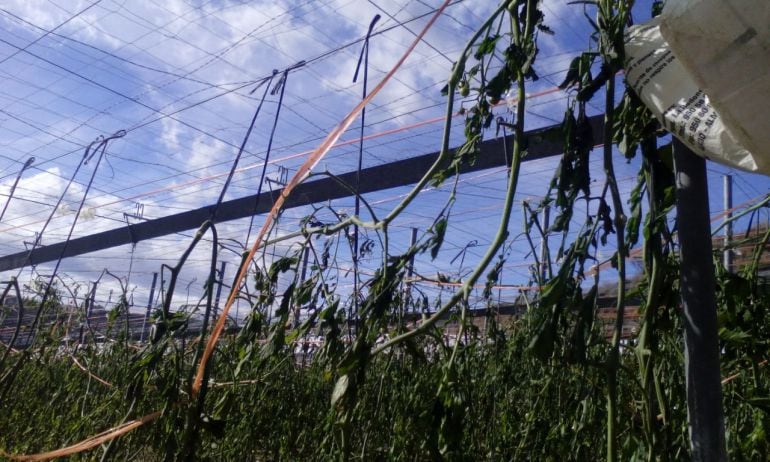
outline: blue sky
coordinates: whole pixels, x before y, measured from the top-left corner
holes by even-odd
[[[262,91],[249,94],[260,79],[304,59],[309,64],[289,74],[267,175],[278,179],[281,167],[291,172],[360,99],[362,82],[351,82],[364,35],[374,14],[382,14],[370,46],[369,89],[390,69],[440,2],[395,0],[257,1],[253,2],[180,0],[157,2],[132,1],[10,0],[0,5],[0,193],[7,194],[20,166],[31,156],[37,158],[32,169],[26,171],[0,227],[0,254],[23,251],[25,241],[32,241],[89,144],[95,137],[127,129],[126,136],[110,144],[75,230],[75,237],[126,225],[123,213],[133,213],[140,204],[146,218],[157,218],[215,202]],[[441,123],[412,126],[442,115],[444,102],[439,91],[467,37],[495,6],[495,1],[463,0],[450,6],[389,85],[367,106],[366,135],[377,135],[365,143],[365,167],[438,150]],[[437,260],[419,259],[415,270],[431,278],[439,271],[456,276],[464,274],[481,255],[494,233],[507,174],[501,169],[462,176],[445,249]],[[68,281],[84,286],[105,268],[130,279],[137,306],[145,306],[150,279],[161,263],[173,264],[190,238],[176,235],[139,243],[133,253],[129,245],[65,260],[61,268]],[[557,33],[541,37],[537,69],[543,78],[529,87],[533,95],[559,84],[572,58],[590,44],[582,6],[549,0],[543,6],[547,24]],[[277,95],[268,97],[226,198],[233,198],[255,193],[277,105]],[[406,247],[411,227],[427,228],[448,197],[447,187],[425,192],[392,227],[394,252]],[[84,166],[43,238],[43,244],[61,241],[67,233],[92,167]],[[559,122],[569,96],[561,91],[528,99],[528,129]],[[553,159],[525,163],[517,199],[538,202],[556,166]],[[180,303],[188,285],[193,299],[201,292],[207,266],[207,248],[194,253],[181,278]],[[503,272],[503,284],[526,284],[531,262],[523,241],[517,242]],[[358,145],[354,143],[333,149],[317,168],[341,174],[356,168]],[[766,178],[736,172],[735,204],[768,192]],[[379,214],[386,213],[409,188],[399,188],[367,196]],[[731,170],[710,163],[712,212],[721,210],[721,175]],[[249,227],[248,219],[219,225],[221,236],[243,242]],[[277,233],[292,232],[311,208],[286,211]],[[617,163],[623,191],[632,189],[638,164]],[[448,263],[474,239],[479,245],[469,248],[462,268]],[[649,17],[649,1],[644,1],[634,11],[638,22]],[[601,165],[598,154],[591,158],[595,181],[601,187]],[[334,210],[351,212],[352,198],[332,202]],[[456,118],[453,145],[462,141],[462,119]],[[98,298],[106,300],[115,283],[101,284]],[[359,129],[357,121],[341,140],[356,139]],[[518,233],[522,217],[517,211],[511,235]],[[597,98],[588,111],[599,114],[603,103]],[[288,250],[289,243],[268,250],[280,255]],[[228,280],[235,269],[235,259],[225,255],[229,262]],[[503,289],[500,300],[515,296],[515,291]],[[372,271],[375,259],[363,262],[364,271]],[[438,289],[425,285],[427,294]]]

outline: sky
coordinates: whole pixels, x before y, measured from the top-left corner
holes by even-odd
[[[362,97],[363,81],[352,82],[362,43],[372,17],[381,14],[369,46],[368,86],[369,90],[388,72],[440,4],[435,0],[216,1],[212,0],[121,1],[115,0],[7,0],[0,7],[0,202],[4,203],[23,164],[34,156],[33,166],[24,172],[0,224],[0,256],[20,252],[36,238],[92,140],[124,130],[126,135],[109,143],[72,235],[78,237],[215,203],[264,90],[258,83],[273,73],[304,61],[304,65],[288,73],[280,106],[280,93],[267,95],[225,199],[254,195],[270,145],[267,176],[275,181],[292,172]],[[367,107],[363,164],[368,167],[438,150],[442,124],[433,120],[443,115],[445,102],[440,92],[465,41],[497,4],[488,0],[453,1],[392,80]],[[428,279],[440,272],[458,278],[468,273],[494,235],[506,181],[505,168],[462,175],[445,245],[439,259],[417,258],[415,271]],[[559,123],[570,95],[555,88],[563,78],[571,59],[591,44],[582,6],[557,0],[543,2],[546,23],[556,34],[540,36],[537,69],[542,79],[529,85],[526,123],[528,130]],[[173,265],[191,241],[192,231],[65,259],[59,273],[82,296],[105,268],[124,280],[138,310],[147,305],[151,277],[164,264]],[[497,296],[504,303],[519,294],[513,286],[528,283],[532,258],[521,234],[520,201],[539,202],[556,166],[553,158],[524,163],[511,232],[513,242]],[[392,252],[404,251],[413,227],[426,230],[449,196],[447,186],[425,192],[391,227]],[[79,170],[41,239],[43,245],[65,240],[96,163],[90,162]],[[711,213],[721,211],[721,174],[734,173],[736,204],[764,195],[770,185],[764,177],[742,173],[709,163]],[[195,251],[181,273],[175,305],[199,298],[210,262],[208,244]],[[360,119],[341,137],[342,145],[333,149],[315,170],[341,174],[357,168]],[[264,217],[218,224],[219,236],[236,247],[254,236]],[[396,188],[365,196],[379,216],[387,213],[410,188]],[[275,232],[279,235],[295,231],[312,206],[285,211]],[[626,195],[634,185],[637,162],[617,162],[621,188]],[[99,284],[96,298],[105,304],[116,299],[117,282],[108,277]],[[331,211],[352,214],[353,199],[334,200],[317,216],[331,220]],[[227,262],[226,280],[232,280],[238,259],[234,252],[222,252],[220,259]],[[291,251],[292,241],[268,248],[267,261]],[[453,118],[452,146],[462,143],[462,117]],[[591,164],[595,185],[602,185],[600,155],[593,154]],[[635,21],[649,18],[649,1],[642,1],[635,10]],[[29,283],[33,269],[4,272],[3,279],[20,274],[20,281]],[[379,259],[363,259],[362,272],[371,274]],[[427,282],[417,289],[433,295],[445,290]],[[601,100],[588,105],[591,114],[601,113]],[[43,265],[33,270],[45,275],[52,266]],[[340,266],[351,266],[341,249]]]

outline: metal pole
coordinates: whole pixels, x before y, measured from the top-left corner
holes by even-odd
[[[224,278],[226,267],[226,261],[222,261],[220,266],[219,275],[219,282],[215,298],[214,313],[213,319],[218,319],[218,315],[219,309]]]
[[[689,431],[692,460],[700,462],[726,461],[724,421],[722,406],[719,348],[718,342],[714,271],[705,159],[697,156],[683,144],[675,139],[674,148],[676,179],[677,223],[680,249],[681,293],[684,316],[684,354]]]
[[[404,304],[405,312],[412,300],[412,279],[414,272],[414,254],[410,258],[409,264],[407,270],[407,281],[405,299]],[[413,227],[411,229],[410,248],[415,246],[417,239],[417,235],[418,229]]]
[[[732,209],[733,205],[732,194],[732,176],[726,173],[723,177],[724,210],[726,211],[725,220],[726,223],[724,231],[724,249],[723,260],[725,268],[728,272],[732,272],[733,268],[733,253],[730,248],[733,232],[732,222],[728,221],[732,218]]]
[[[144,336],[147,322],[151,314],[152,305],[153,305],[154,294],[158,276],[158,272],[154,272],[148,301],[145,316],[143,320],[142,327],[140,335],[140,342],[144,341]]]
[[[542,280],[545,281],[547,277],[547,272],[548,266],[546,260],[548,257],[547,232],[550,225],[550,206],[546,205],[543,209],[541,227],[542,225],[543,235],[540,252],[541,274]]]
[[[370,23],[359,58],[353,79],[353,83],[357,82],[360,71],[363,63],[363,72],[362,99],[366,99],[367,93],[369,44],[372,32],[375,25],[380,18],[380,14],[376,14]],[[354,315],[358,320],[360,275],[358,269],[359,259],[359,228],[357,224],[354,227],[354,236],[352,261],[353,265],[353,289],[354,295],[353,300],[352,311],[348,318],[353,319]],[[361,174],[363,162],[363,154],[366,113],[366,106],[361,110],[361,121],[360,130],[358,163],[356,173],[355,194],[355,216],[360,217]]]
[[[84,302],[85,316],[85,323],[90,323],[90,319],[92,311],[94,300],[94,294],[96,287],[96,282],[94,282],[92,287],[88,294],[85,298]],[[79,344],[82,344],[83,342],[85,332],[84,331],[84,326],[81,324],[79,336]]]
[[[13,184],[10,189],[7,199],[0,215],[0,221],[1,223],[3,218],[14,195],[14,193],[23,174],[25,170],[29,168],[35,160],[35,157],[30,157],[22,167],[18,173]]]
[[[98,282],[99,281],[94,281],[89,294],[86,300],[86,322],[90,324],[92,320],[93,309],[95,301],[95,294]],[[83,343],[82,335],[80,343]]]
[[[300,284],[304,283],[306,278],[309,258],[310,248],[305,246],[303,253],[303,260],[301,272],[300,277]],[[295,305],[294,312],[294,328],[299,327],[300,323],[300,313],[301,307],[299,303]]]
[[[95,301],[95,294],[98,282],[96,281],[95,281],[92,286],[91,292],[90,295],[90,299],[87,310],[87,317],[90,319],[93,313],[93,309]]]

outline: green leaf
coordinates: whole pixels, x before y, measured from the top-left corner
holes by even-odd
[[[487,84],[484,90],[485,94],[489,97],[490,104],[497,104],[505,93],[509,90],[513,82],[513,75],[507,67],[503,67]]]
[[[270,268],[268,274],[269,280],[274,283],[276,283],[280,273],[284,273],[290,270],[294,266],[298,263],[299,259],[296,257],[283,257],[273,263]]]
[[[748,333],[741,330],[735,329],[733,330],[723,327],[719,329],[719,335],[720,339],[728,343],[740,345],[749,344],[752,338],[752,335]]]
[[[640,171],[638,178],[637,184],[632,191],[629,199],[630,213],[627,224],[626,246],[630,248],[638,242],[640,227],[642,219],[642,193],[645,186],[645,175]],[[649,238],[647,229],[645,229],[645,239]]]
[[[487,300],[491,298],[494,285],[498,282],[501,270],[505,261],[501,256],[493,267],[489,272],[488,272],[484,290],[483,291],[483,298]]]
[[[447,229],[448,221],[447,217],[442,217],[434,224],[431,230],[433,236],[431,240],[432,242],[430,246],[430,252],[432,260],[436,258],[444,241],[445,236]]]
[[[480,60],[484,57],[482,56],[493,53],[495,49],[497,41],[500,39],[500,35],[486,36],[479,44],[475,53],[474,52],[474,57],[476,60]]]
[[[577,96],[577,100],[583,102],[590,101],[593,97],[604,85],[608,79],[612,77],[612,72],[609,66],[603,64],[599,74],[597,74],[596,78],[592,79],[580,89]]]
[[[544,361],[551,357],[553,353],[556,334],[556,326],[552,323],[550,319],[545,319],[535,336],[531,341],[528,348],[537,358]]]
[[[562,82],[558,87],[563,90],[571,87],[578,84],[581,79],[580,72],[580,67],[582,59],[582,56],[578,56],[571,61],[569,68],[566,75]]]

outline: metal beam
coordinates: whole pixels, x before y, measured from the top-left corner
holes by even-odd
[[[724,231],[723,252],[723,262],[725,269],[729,272],[733,272],[733,252],[731,248],[733,235],[732,211],[733,203],[733,180],[732,175],[728,174],[723,175],[723,201],[724,209],[727,213],[724,219],[725,227]]]
[[[0,272],[57,260],[62,255],[66,258],[198,228],[205,221],[211,218],[214,205],[204,207],[70,240],[37,248],[31,252],[25,251],[0,257]],[[361,170],[360,183],[360,193],[369,193],[416,183],[434,162],[439,155],[435,152]],[[332,178],[323,178],[298,185],[284,204],[287,209],[350,196],[350,190]],[[230,221],[268,212],[272,207],[281,190],[231,200],[221,203],[214,218],[215,223]],[[528,155],[522,160],[527,161],[558,155],[563,151],[563,138],[560,124],[527,132]],[[462,174],[506,165],[508,156],[504,149],[512,146],[512,136],[498,138],[482,142],[477,159],[472,165],[465,165],[459,170]],[[589,118],[594,134],[594,139],[601,139],[603,128],[602,115]],[[338,176],[345,184],[356,185],[357,172],[353,171]]]

